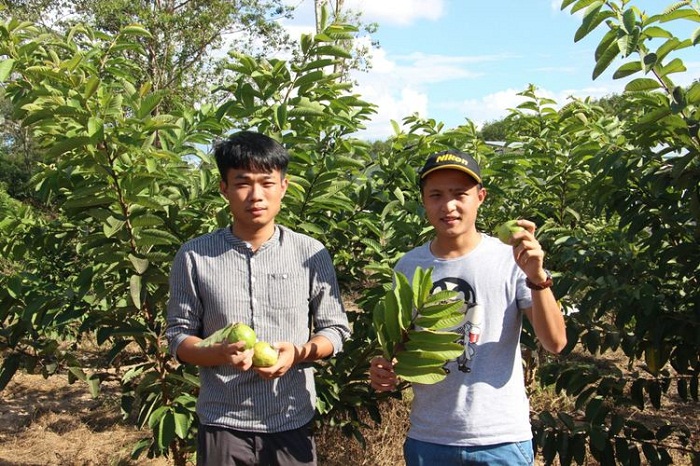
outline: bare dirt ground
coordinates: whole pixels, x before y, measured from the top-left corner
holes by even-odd
[[[54,375],[45,380],[42,376],[18,372],[5,389],[0,394],[0,466],[71,465],[165,466],[173,463],[166,459],[130,458],[131,449],[138,440],[149,435],[147,431],[140,431],[134,426],[122,420],[119,408],[119,385],[116,375],[103,382],[99,399],[93,399],[85,383],[79,382],[69,385],[65,374]],[[331,428],[324,428],[317,435],[320,466],[345,466],[349,464],[373,466],[393,466],[402,464],[402,445],[407,427],[408,402],[393,401],[383,406],[383,424],[364,431],[367,441],[365,446]],[[630,417],[647,425],[665,422],[686,426],[692,434],[691,446],[700,443],[700,415],[698,402],[681,401],[677,396],[672,395],[665,399],[662,414],[652,411],[630,411]],[[539,392],[531,396],[532,408],[543,407],[554,410],[563,404],[572,402],[560,396]],[[674,453],[674,465],[694,465],[687,455]],[[622,363],[613,359],[611,363]]]
[[[46,379],[40,375],[30,375],[18,372],[0,395],[0,466],[67,465],[134,465],[157,466],[170,464],[166,459],[150,460],[142,458],[137,461],[130,461],[130,449],[147,432],[139,432],[134,426],[124,423],[121,419],[118,401],[118,382],[104,382],[99,399],[93,399],[86,384],[79,382],[69,385],[65,374],[52,376]]]

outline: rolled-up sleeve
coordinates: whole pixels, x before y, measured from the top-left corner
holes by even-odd
[[[169,351],[173,357],[177,358],[177,350],[182,341],[191,336],[199,336],[201,332],[202,307],[197,288],[197,282],[196,269],[185,248],[181,248],[176,255],[173,263],[169,279],[170,295],[167,308],[167,325],[165,334],[168,341]]]
[[[309,304],[311,314],[313,318],[313,334],[326,337],[332,344],[334,348],[334,355],[342,350],[343,344],[350,336],[350,330],[348,321],[341,297],[340,290],[332,260],[327,250],[323,248],[312,257],[313,270],[312,279],[312,294]]]

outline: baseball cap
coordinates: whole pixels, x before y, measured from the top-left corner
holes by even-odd
[[[479,183],[482,183],[479,165],[471,155],[457,150],[447,150],[430,155],[420,172],[420,180],[424,179],[429,174],[440,169],[454,169],[462,171],[466,173],[473,178]]]

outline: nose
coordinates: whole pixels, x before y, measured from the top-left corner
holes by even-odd
[[[249,195],[249,198],[254,201],[256,200],[260,200],[262,199],[263,187],[260,183],[252,183]]]
[[[456,200],[454,199],[447,199],[443,204],[443,210],[446,212],[450,212],[456,209]]]

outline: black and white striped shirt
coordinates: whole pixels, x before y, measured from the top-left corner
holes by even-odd
[[[305,344],[312,334],[325,336],[338,352],[349,335],[348,321],[343,307],[335,272],[330,255],[319,241],[277,225],[273,236],[254,253],[249,244],[232,235],[231,228],[222,228],[189,241],[183,245],[176,255],[171,272],[166,335],[168,339],[170,352],[175,356],[180,343],[190,335],[205,338],[215,331],[233,322],[242,322],[254,328],[259,340],[270,342],[287,341],[297,345]],[[241,371],[231,366],[200,367],[201,387],[197,404],[197,412],[201,423],[254,432],[281,432],[303,426],[313,418],[316,395],[311,364],[301,364],[293,367],[281,378],[266,381],[253,371]]]

